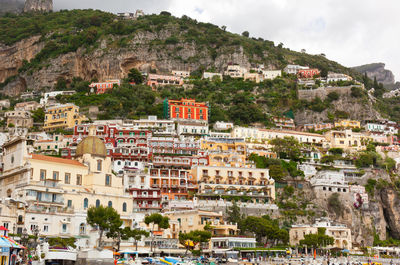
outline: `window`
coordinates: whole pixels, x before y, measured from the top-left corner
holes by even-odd
[[[45,180],[46,176],[46,170],[41,169],[40,172],[40,179],[41,181]]]
[[[66,233],[67,231],[67,224],[62,224],[62,233]]]
[[[48,225],[44,225],[43,228],[43,232],[48,232],[49,230],[49,229]]]
[[[72,207],[72,200],[68,200],[67,203],[67,207],[70,208]]]
[[[97,160],[97,171],[101,171],[102,169],[102,160]]]
[[[88,200],[86,197],[84,200],[83,207],[84,205],[84,209],[87,209],[88,207]]]
[[[53,180],[58,180],[59,178],[59,172],[57,171],[53,171]]]
[[[76,185],[82,185],[82,175],[78,174],[77,173]]]
[[[105,185],[107,186],[111,186],[111,175],[106,174],[108,175],[105,176]]]
[[[71,174],[69,173],[65,173],[65,184],[70,184],[70,178]]]
[[[108,203],[108,207],[110,207],[111,209],[112,205],[112,201],[109,201]]]
[[[127,205],[124,201],[122,209],[124,213],[125,212],[127,211]]]
[[[96,201],[96,207],[99,207],[100,205],[100,200],[98,198]]]

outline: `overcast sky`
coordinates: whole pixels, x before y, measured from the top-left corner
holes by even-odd
[[[386,63],[386,69],[392,70],[397,80],[400,80],[400,54],[398,50],[400,46],[400,1],[396,0],[263,0],[207,0],[200,1],[186,0],[58,0],[53,0],[55,9],[93,8],[115,13],[124,11],[131,12],[141,8],[147,14],[156,13],[165,10],[176,16],[187,15],[199,21],[208,22],[221,26],[225,25],[230,32],[240,33],[246,30],[250,32],[251,37],[260,37],[273,41],[277,44],[281,42],[290,49],[299,51],[304,48],[309,53],[325,53],[327,57],[349,67],[364,64],[378,62]]]

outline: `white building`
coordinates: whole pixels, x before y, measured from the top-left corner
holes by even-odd
[[[183,121],[182,122],[178,122],[177,129],[177,134],[180,135],[208,135],[209,131],[208,123],[193,122],[189,122]]]
[[[339,73],[337,73],[329,72],[327,76],[327,83],[331,82],[344,81],[351,81],[352,79],[353,78],[345,74]]]
[[[176,132],[175,123],[173,120],[158,119],[157,116],[149,116],[146,118],[141,118],[138,120],[124,120],[121,124],[121,125],[126,126],[131,126],[135,127],[139,129],[149,129],[153,131],[158,131],[162,133],[171,134]]]
[[[245,73],[247,73],[247,69],[239,65],[228,65],[227,69],[224,73],[224,75],[229,76],[233,78],[243,78]]]
[[[220,130],[220,131],[232,129],[234,126],[234,124],[230,122],[218,121],[214,124],[213,128],[216,130]]]
[[[345,179],[344,173],[339,171],[321,171],[310,179],[310,183],[316,193],[326,196],[334,193],[349,193],[349,187],[348,183]]]
[[[220,73],[204,72],[202,77],[203,79],[207,79],[212,80],[215,76],[220,78],[221,82],[223,79],[223,75]]]
[[[286,66],[283,70],[285,73],[290,74],[297,74],[298,71],[301,70],[309,69],[310,68],[306,66],[294,65],[290,65],[290,64]]]
[[[55,91],[44,93],[43,99],[42,97],[40,100],[40,104],[43,106],[47,105],[49,100],[52,99],[56,99],[54,98],[58,95],[72,95],[76,93],[74,90],[70,90],[72,91]]]
[[[190,77],[190,71],[174,70],[171,71],[172,75],[183,78],[187,78]]]
[[[275,77],[280,77],[282,75],[282,71],[280,70],[266,70],[262,71],[262,72],[264,79],[272,79],[270,80],[277,78]]]
[[[251,141],[265,141],[274,139],[279,138],[292,137],[296,139],[301,143],[315,144],[324,146],[326,145],[326,141],[324,136],[319,134],[310,133],[287,130],[282,130],[262,129],[251,127],[243,127],[235,126],[232,132],[232,137],[237,138],[243,138],[247,139]]]

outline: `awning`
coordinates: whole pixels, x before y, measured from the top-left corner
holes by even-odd
[[[0,247],[12,247],[12,246],[7,240],[3,239],[3,237],[0,237]]]
[[[127,249],[125,250],[123,250],[118,253],[122,254],[138,254],[138,252],[133,250]]]
[[[12,248],[25,249],[27,248],[25,247],[20,244],[16,242],[10,238],[6,236],[0,236],[1,239],[11,245],[10,247]]]

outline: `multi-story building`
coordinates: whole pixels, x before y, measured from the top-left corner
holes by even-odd
[[[31,112],[23,110],[15,110],[13,111],[8,111],[5,113],[5,117],[7,120],[7,127],[11,127],[13,126],[18,127],[29,128],[33,127],[33,119],[31,116]]]
[[[271,80],[281,76],[282,75],[282,71],[280,70],[263,70],[262,73],[265,80]]]
[[[334,126],[332,123],[315,123],[313,124],[305,124],[302,126],[304,131],[308,131],[312,130],[316,131],[325,130],[329,130],[335,127]]]
[[[344,81],[351,81],[352,79],[353,78],[345,74],[338,73],[328,72],[327,77],[327,83],[331,82]]]
[[[0,108],[1,110],[6,109],[8,109],[10,106],[10,100],[8,99],[3,99],[5,100],[0,100]]]
[[[137,127],[127,124],[120,125],[120,123],[97,121],[94,126],[94,132],[96,136],[103,140],[106,146],[107,151],[107,155],[111,157],[115,171],[118,172],[126,165],[132,166],[138,168],[144,168],[143,163],[148,163],[150,156],[148,145],[148,139],[152,136],[152,132],[147,129],[138,129]],[[75,126],[74,130],[73,141],[75,145],[81,141],[84,137],[88,135],[92,125],[88,124],[84,124]],[[74,157],[75,146],[71,146],[62,150],[62,157]]]
[[[199,230],[204,230],[204,226],[210,225],[212,230],[212,236],[218,237],[225,236],[233,236],[238,234],[237,224],[229,223],[224,221],[222,213],[200,210],[180,210],[178,211],[173,211],[165,212],[164,216],[168,217],[171,223],[170,230],[166,230],[165,233],[170,233],[172,238],[178,238],[180,232],[184,233],[188,233],[192,231]]]
[[[172,72],[171,72],[173,76],[184,78],[189,78],[190,76],[190,71],[178,70],[172,70]]]
[[[275,116],[274,118],[273,116],[273,120],[275,124],[275,126],[281,129],[285,129],[294,130],[295,128],[295,124],[293,119],[292,118],[284,117],[279,117]]]
[[[246,151],[247,149],[246,144],[243,138],[208,138],[206,139],[202,139],[200,148],[208,153],[210,166],[229,166],[240,167],[245,166],[246,162]]]
[[[215,121],[215,125],[214,123],[213,129],[219,131],[223,131],[233,129],[234,125],[234,124],[230,122],[218,121],[216,123]]]
[[[88,86],[93,90],[90,92],[94,92],[97,94],[103,94],[110,90],[112,90],[116,85],[120,86],[120,80],[118,79],[114,79],[116,80],[107,80],[104,82],[98,82],[92,83]]]
[[[284,72],[288,74],[292,74],[296,75],[299,70],[305,70],[310,68],[306,66],[294,65],[287,65],[283,70]]]
[[[122,178],[114,175],[111,168],[111,159],[106,156],[106,148],[102,141],[91,134],[78,145],[76,153],[76,160],[65,159],[28,153],[25,139],[20,137],[13,139],[4,145],[4,154],[3,159],[4,169],[0,177],[0,198],[9,198],[23,202],[24,211],[18,215],[16,226],[17,232],[27,227],[29,231],[39,227],[40,236],[80,236],[86,237],[84,245],[89,246],[95,246],[98,232],[90,228],[86,221],[86,212],[89,206],[105,205],[116,209],[120,214],[125,226],[132,226],[132,198],[124,189]]]
[[[154,89],[158,86],[172,85],[176,85],[180,86],[184,83],[182,78],[178,76],[163,75],[155,74],[149,74],[147,78],[147,85],[152,87]]]
[[[349,193],[349,187],[348,183],[345,179],[344,173],[339,171],[321,171],[310,179],[310,183],[314,190],[319,196],[324,197],[329,197],[333,193]]]
[[[124,126],[131,126],[135,127],[139,129],[145,129],[150,130],[154,133],[160,134],[172,134],[176,132],[175,123],[173,120],[164,120],[166,119],[161,120],[156,117],[158,116],[149,116],[146,118],[141,118],[138,120],[124,120],[124,122],[121,121],[120,125],[124,124]]]
[[[73,129],[73,127],[80,124],[87,119],[84,115],[79,113],[79,107],[73,104],[69,103],[67,104],[61,104],[49,107],[46,108],[45,120],[43,129],[46,131],[53,131],[59,129]]]
[[[161,192],[164,197],[170,199],[180,199],[187,198],[189,189],[193,191],[197,189],[197,181],[192,177],[190,169],[194,165],[208,165],[208,157],[199,152],[199,143],[191,139],[182,139],[175,137],[167,137],[154,137],[150,140],[149,144],[152,155],[152,165],[149,170],[151,182],[150,184],[152,188],[161,188]]]
[[[305,225],[301,224],[297,225],[293,225],[289,231],[290,245],[297,246],[301,243],[299,242],[304,239],[305,235],[310,234],[318,234],[318,228],[325,228],[325,234],[334,238],[334,243],[331,247],[343,249],[352,249],[352,244],[351,229],[342,224],[337,224],[333,223],[329,220],[325,219],[317,220],[313,225]]]
[[[313,78],[320,75],[320,71],[318,69],[314,68],[312,69],[301,69],[297,71],[297,74],[298,78]]]
[[[229,76],[232,78],[243,78],[245,73],[247,73],[247,69],[239,65],[229,65],[228,64],[227,69],[224,73],[224,75]]]
[[[73,140],[71,135],[63,135],[56,134],[52,136],[52,139],[43,139],[37,140],[33,142],[33,146],[38,153],[51,154],[57,154],[57,156],[62,149],[67,147],[71,144],[72,144]]]
[[[349,129],[341,131],[337,130],[332,130],[325,133],[326,140],[327,140],[331,148],[340,148],[351,151],[355,151],[364,150],[371,139],[369,135],[363,133],[357,132],[353,132],[353,131]]]
[[[360,121],[354,120],[341,120],[339,121],[334,123],[334,127],[347,128],[361,128],[361,124]]]
[[[206,166],[194,166],[192,169],[192,175],[199,183],[199,191],[197,195],[202,198],[216,199],[216,195],[225,196],[236,196],[245,195],[251,197],[256,202],[270,202],[275,200],[275,181],[269,175],[269,169],[261,169],[246,167],[228,167]]]
[[[195,99],[185,99],[183,98],[179,100],[164,100],[164,114],[165,118],[168,118],[174,120],[191,120],[207,122],[208,120],[208,111],[209,107],[207,102],[196,102]]]
[[[14,108],[17,111],[34,111],[42,107],[41,104],[35,101],[29,101],[27,102],[21,102],[16,104]]]
[[[393,122],[381,123],[372,123],[370,122],[365,125],[365,129],[368,131],[373,132],[380,132],[386,134],[384,135],[393,134],[391,135],[399,133],[398,132],[397,124]]]
[[[260,128],[242,127],[236,126],[232,132],[232,136],[236,138],[244,138],[251,141],[260,141],[258,142],[267,141],[272,139],[279,138],[292,137],[298,140],[300,143],[311,144],[322,146],[326,146],[327,142],[324,136],[319,134],[286,130],[258,129]]]
[[[195,121],[178,121],[177,126],[177,133],[178,135],[187,136],[204,136],[208,135],[209,131],[209,127],[207,122]]]
[[[215,78],[213,77],[216,77],[220,79],[222,82],[223,78],[223,75],[220,73],[204,72],[202,77],[203,79],[207,79],[211,80]]]

